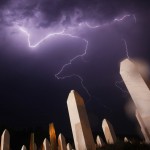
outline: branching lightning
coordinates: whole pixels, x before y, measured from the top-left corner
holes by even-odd
[[[120,18],[115,18],[114,21],[122,21],[126,18],[132,16],[128,14],[126,15],[125,15]]]
[[[136,24],[137,20],[136,22],[136,16],[134,14],[133,17]]]
[[[125,90],[119,85],[125,82],[122,80],[121,81],[117,81],[115,82],[115,86],[120,89],[123,93],[127,93],[129,92]]]
[[[23,34],[24,32],[27,37],[28,45],[30,48],[34,48],[38,46],[42,43],[49,38],[53,36],[59,35],[63,35],[64,31],[64,30],[60,32],[56,33],[51,33],[46,36],[38,42],[35,44],[31,44],[30,39],[30,33],[27,32],[24,28],[20,27],[19,26],[19,30],[23,32]]]
[[[125,49],[126,56],[129,60],[130,59],[129,54],[128,46],[127,43],[125,39],[122,39],[123,43],[124,41]],[[123,93],[128,93],[128,91],[124,90],[122,87],[121,88],[119,84],[123,83],[123,81],[116,81],[115,84],[116,87],[120,89]],[[136,24],[136,17],[137,16],[133,15],[132,16]],[[131,15],[126,15],[126,17],[129,16]],[[123,18],[125,18],[124,16]],[[115,20],[116,20],[116,19],[115,18]]]
[[[89,28],[93,29],[103,27],[101,26],[109,25],[115,22],[120,22],[124,20],[129,17],[133,17],[133,18],[136,24],[136,19],[135,15],[132,15],[128,14],[126,15],[125,15],[120,18],[115,18],[111,23],[107,23],[100,25],[93,26],[86,22],[85,21],[85,25]]]
[[[70,61],[62,66],[58,73],[55,74],[55,76],[57,79],[61,79],[62,80],[68,78],[75,77],[79,79],[82,86],[84,90],[85,90],[89,97],[91,97],[91,95],[88,90],[86,86],[85,86],[83,82],[84,82],[83,78],[80,75],[76,74],[72,74],[67,76],[63,76],[61,77],[60,75],[66,67],[70,66],[72,63],[72,62],[81,57],[81,58],[87,54],[88,46],[89,42],[85,39],[79,36],[73,35],[69,33],[67,33],[65,29],[59,32],[51,33],[50,33],[43,38],[35,44],[31,44],[30,37],[31,37],[29,32],[24,28],[19,26],[17,26],[20,31],[24,33],[27,37],[28,46],[31,48],[35,48],[37,47],[41,44],[46,40],[54,36],[67,36],[71,38],[83,40],[81,41],[84,41],[85,45],[85,47],[83,51],[85,51],[81,54],[77,55],[71,59],[70,60]],[[120,18],[116,18],[110,23],[118,22],[120,22],[124,20],[128,17],[131,17],[132,16],[136,24],[136,19],[135,15],[131,15],[127,14],[128,15],[125,15]],[[94,29],[99,28],[106,25],[107,25],[111,24],[109,23],[93,26],[86,22],[84,22],[84,25],[91,29]],[[123,39],[125,46],[126,54],[127,58],[129,58],[128,49],[127,45],[126,40]],[[118,87],[117,83],[116,81],[116,86]]]
[[[91,96],[91,95],[88,90],[85,86],[83,82],[85,81],[83,79],[80,75],[76,74],[72,74],[67,76],[59,77],[58,78],[58,74],[55,74],[55,77],[58,79],[63,79],[61,80],[68,78],[75,77],[79,79],[80,79],[80,80],[82,87],[88,95],[90,98]]]
[[[91,97],[91,95],[86,87],[83,82],[84,81],[82,77],[77,74],[72,74],[68,76],[59,77],[61,76],[59,76],[67,66],[71,65],[73,61],[75,61],[77,58],[85,56],[87,52],[88,46],[88,41],[86,39],[82,39],[83,38],[77,36],[73,36],[70,34],[64,34],[70,36],[70,37],[79,38],[81,39],[85,42],[85,44],[84,53],[78,55],[71,59],[68,63],[64,64],[60,70],[56,75],[55,73],[55,77],[58,79],[64,79],[72,77],[78,77],[76,78],[80,79],[81,84],[84,90],[85,90],[89,97]]]
[[[120,89],[123,93],[129,93],[121,87],[120,84],[124,82],[125,81],[116,81],[115,84],[116,87]],[[130,56],[129,58],[129,53],[127,43],[125,39],[122,39],[123,43],[124,41],[125,49],[126,56],[129,60]]]
[[[63,79],[74,77],[78,78],[80,81],[83,89],[85,90],[89,97],[91,97],[91,95],[86,87],[83,82],[84,82],[83,78],[77,74],[73,74],[66,76],[61,77],[59,76],[67,66],[71,65],[73,61],[75,61],[77,58],[82,57],[85,55],[86,55],[88,47],[88,42],[87,40],[82,38],[78,36],[72,35],[68,33],[65,33],[65,30],[62,31],[57,33],[51,33],[46,36],[38,42],[37,43],[33,45],[32,43],[31,45],[30,38],[30,33],[27,32],[24,28],[20,27],[19,26],[19,30],[23,32],[27,37],[28,45],[30,48],[34,48],[38,46],[43,42],[49,38],[53,36],[59,35],[66,36],[71,37],[69,38],[74,38],[83,40],[85,42],[85,46],[84,53],[78,55],[73,58],[69,61],[69,63],[63,65],[59,72],[54,76],[58,79],[64,80]]]
[[[129,58],[129,53],[127,43],[125,39],[122,39],[124,43],[125,47],[126,56],[129,60],[130,56]]]

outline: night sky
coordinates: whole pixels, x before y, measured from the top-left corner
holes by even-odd
[[[0,3],[0,107],[0,126],[9,127],[16,129],[42,127],[48,129],[49,122],[54,122],[57,133],[61,132],[67,136],[71,136],[71,129],[66,101],[70,90],[75,89],[84,98],[92,129],[93,132],[97,132],[102,131],[101,127],[102,119],[106,118],[112,123],[117,134],[138,134],[138,125],[133,115],[133,111],[129,111],[130,94],[121,91],[117,86],[121,87],[124,91],[126,89],[123,83],[115,84],[117,81],[121,81],[119,70],[119,65],[120,61],[127,57],[126,48],[123,38],[126,42],[130,58],[136,58],[143,59],[150,65],[150,5],[148,1],[125,0],[127,1],[115,0],[48,0],[1,0]],[[20,30],[20,26],[30,34],[30,40],[32,45],[36,44],[44,37],[50,33],[57,33],[65,30],[66,34],[76,36],[81,38],[74,38],[70,36],[66,36],[60,35],[52,36],[34,48],[29,47],[26,34]],[[61,72],[62,67],[75,57],[84,53],[86,44],[84,40],[88,40],[88,48],[85,55],[76,58],[71,65],[67,65]],[[83,79],[83,84],[89,92],[90,96],[83,87],[79,76]],[[58,80],[55,75],[61,70]],[[121,20],[124,14],[128,16]],[[65,77],[71,76],[73,77],[62,79]],[[120,20],[115,22],[116,18]]]

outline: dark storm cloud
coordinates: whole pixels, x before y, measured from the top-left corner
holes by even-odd
[[[10,26],[19,20],[19,21],[23,19],[27,19],[33,16],[34,13],[33,13],[35,6],[35,2],[33,1],[29,3],[28,4],[27,0],[23,1],[23,0],[22,1],[16,0],[10,0],[12,1],[7,1],[4,3],[0,3],[0,17],[1,25],[5,25]]]
[[[108,21],[113,19],[120,14],[128,12],[129,13],[136,13],[136,11],[142,10],[146,10],[148,7],[148,1],[142,1],[138,2],[134,0],[135,1],[127,1],[113,0],[109,1],[103,0],[31,0],[10,0],[4,1],[2,0],[0,3],[0,20],[1,24],[8,25],[12,25],[12,23],[24,20],[34,19],[35,25],[37,27],[46,27],[60,23],[63,25],[77,24],[75,23],[81,22],[85,20],[95,19],[96,21],[103,22]]]
[[[150,60],[149,55],[150,44],[149,40],[150,30],[149,14],[146,13],[149,9],[148,1],[126,0],[123,1],[119,0],[4,0],[0,1],[0,27],[9,26],[13,26],[12,31],[9,27],[4,30],[0,30],[0,69],[1,73],[0,78],[0,102],[1,110],[0,112],[1,124],[5,124],[18,127],[39,126],[48,125],[48,123],[53,121],[60,130],[66,132],[65,137],[68,132],[71,132],[68,115],[66,101],[68,94],[71,89],[75,89],[84,97],[89,115],[93,128],[99,132],[100,122],[104,117],[108,118],[117,129],[117,133],[125,132],[132,133],[135,128],[123,112],[126,101],[129,98],[115,86],[115,81],[120,81],[119,68],[119,63],[122,58],[126,57],[124,44],[121,39],[123,38],[127,41],[130,57],[134,57],[141,56]],[[27,37],[13,25],[17,23],[27,29],[35,29],[36,32],[30,33],[35,37],[31,37],[31,40],[40,35],[42,33],[35,27],[41,27],[46,28],[50,26],[56,26],[61,23],[64,26],[76,25],[80,22],[86,21],[92,24],[96,22],[98,24],[108,22],[117,17],[121,17],[125,14],[136,14],[137,22],[131,17],[126,18],[124,21],[111,23],[103,28],[92,30],[84,26],[82,29],[86,31],[82,36],[89,41],[89,45],[87,54],[84,58],[88,62],[83,64],[83,60],[76,60],[72,65],[65,69],[60,76],[69,75],[73,73],[79,74],[84,80],[84,84],[88,89],[92,96],[92,100],[88,101],[89,98],[77,78],[69,78],[65,80],[57,80],[54,75],[59,71],[62,66],[75,56],[82,53],[84,45],[83,40],[75,40],[69,37],[65,38],[61,37],[57,39],[48,40],[35,49],[28,48],[27,41]],[[74,35],[82,34],[77,30]],[[48,32],[49,28],[41,31]]]
[[[53,22],[60,20],[63,14],[65,17],[62,23],[66,23],[65,22],[72,24],[70,23],[75,23],[71,21],[73,20],[75,16],[75,20],[74,21],[78,22],[86,20],[93,19],[93,18],[98,21],[102,22],[103,21],[107,21],[111,19],[113,19],[121,13],[127,13],[125,12],[132,13],[136,13],[134,12],[138,9],[141,9],[141,5],[143,10],[144,9],[146,9],[147,3],[147,1],[143,2],[131,1],[111,0],[112,1],[100,0],[72,0],[68,1],[64,0],[45,0],[43,1],[39,1],[37,9],[44,15],[44,19],[48,20],[47,21],[47,25],[46,23],[45,26],[48,25]]]
[[[1,0],[0,3],[1,8],[2,6],[7,4],[9,1],[10,0]]]

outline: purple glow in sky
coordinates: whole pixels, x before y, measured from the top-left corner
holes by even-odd
[[[133,0],[129,1],[113,0],[109,1],[101,0],[47,0],[0,0],[0,64],[0,103],[1,107],[0,114],[1,122],[3,126],[8,125],[16,127],[27,127],[44,126],[53,121],[57,127],[64,131],[64,135],[70,136],[69,129],[70,127],[66,103],[67,96],[71,89],[78,91],[82,95],[85,100],[86,106],[89,113],[89,118],[93,131],[99,132],[100,123],[104,116],[109,119],[116,128],[116,132],[120,133],[125,132],[131,134],[136,132],[136,125],[127,116],[124,110],[126,104],[130,97],[122,83],[119,73],[119,62],[126,57],[135,58],[142,58],[150,63],[149,41],[150,37],[150,23],[149,19],[150,13],[149,2]]]
[[[91,95],[89,91],[85,85],[84,86],[84,81],[82,77],[80,75],[76,74],[73,73],[73,74],[65,76],[59,76],[63,71],[65,68],[71,65],[73,61],[74,61],[80,57],[84,57],[87,53],[88,47],[88,40],[85,39],[79,36],[74,35],[70,33],[69,32],[68,34],[66,29],[64,29],[60,32],[56,32],[47,34],[46,36],[36,43],[35,44],[31,44],[30,38],[31,39],[30,35],[31,35],[25,28],[17,25],[17,28],[23,33],[27,36],[27,40],[29,48],[35,48],[37,47],[44,42],[50,38],[54,37],[55,36],[68,36],[75,39],[77,38],[83,40],[85,43],[85,47],[82,54],[80,54],[74,57],[67,63],[63,65],[59,72],[55,74],[55,77],[58,79],[64,79],[68,78],[75,77],[79,79],[83,88],[89,96],[90,97]],[[99,28],[103,26],[110,25],[112,23],[124,21],[127,17],[132,17],[136,24],[136,19],[135,15],[132,15],[126,14],[119,18],[115,18],[111,23],[104,24],[93,26],[86,22],[85,23],[81,23],[76,27],[70,27],[68,28],[74,29],[79,27],[79,26],[83,25],[83,28],[86,27],[93,29]],[[125,39],[123,39],[123,41],[125,45],[125,50],[127,58],[129,58],[127,44]]]

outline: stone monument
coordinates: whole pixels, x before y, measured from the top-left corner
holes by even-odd
[[[72,147],[70,143],[68,143],[67,146],[67,150],[72,150]]]
[[[114,144],[117,140],[113,127],[109,121],[105,119],[104,119],[102,123],[102,127],[106,140],[108,144]]]
[[[126,59],[122,61],[120,65],[120,73],[123,80],[135,104],[136,108],[137,111],[136,116],[141,127],[141,130],[144,136],[145,140],[146,143],[150,143],[150,89],[149,89],[145,73],[146,71],[143,72],[143,68],[141,72],[141,65],[139,70],[139,65],[136,64],[138,63],[134,61],[129,59]]]
[[[1,150],[10,150],[10,135],[7,129],[6,128],[3,132],[3,133],[1,137]]]
[[[34,146],[35,148],[34,137],[34,133],[31,133],[30,140],[30,150],[35,150],[35,149]]]
[[[73,89],[69,94],[67,102],[68,109],[70,120],[72,131],[74,139],[75,146],[76,150],[95,150],[96,148],[93,137],[89,122],[83,98],[75,91]]]
[[[45,138],[43,142],[43,150],[51,150],[49,141]]]
[[[57,150],[56,134],[55,129],[55,128],[53,123],[50,123],[49,126],[49,131],[50,141],[50,145],[52,150]]]
[[[105,144],[102,138],[98,135],[97,135],[96,139],[97,147],[103,147]]]
[[[137,114],[135,114],[141,128],[141,132],[142,132],[145,139],[146,144],[147,143],[150,143],[149,139],[150,141],[150,135],[148,131],[142,118],[138,112],[137,110],[136,113]],[[150,121],[149,119],[148,121]]]
[[[67,150],[66,142],[65,137],[61,134],[59,134],[58,139],[58,150]]]
[[[27,150],[25,145],[23,145],[21,149],[22,150]]]

